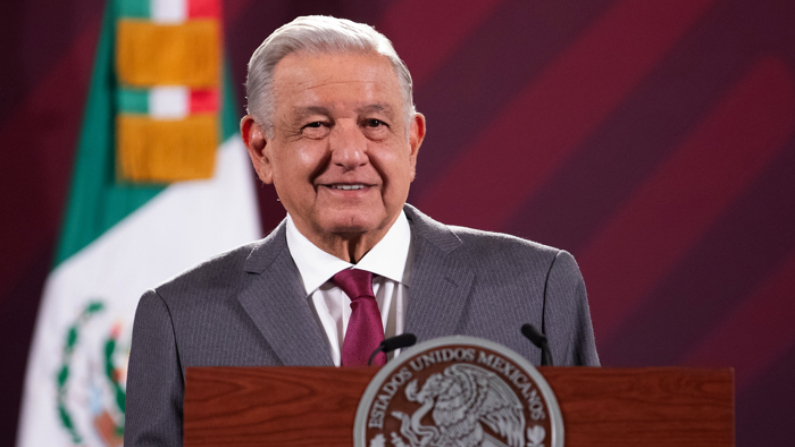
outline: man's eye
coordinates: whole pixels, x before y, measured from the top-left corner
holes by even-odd
[[[365,120],[364,125],[367,127],[371,127],[375,128],[388,125],[386,123],[380,120],[376,119],[367,119],[369,120]]]
[[[301,134],[306,137],[313,139],[320,139],[325,137],[329,133],[330,129],[330,124],[326,122],[320,121],[308,123],[302,126],[301,130]]]
[[[322,130],[327,130],[329,126],[326,122],[317,121],[319,122],[311,122],[306,124],[302,127],[302,131],[307,132],[311,132],[315,133]]]

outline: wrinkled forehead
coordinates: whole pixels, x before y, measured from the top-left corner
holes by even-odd
[[[391,103],[361,101],[361,103],[353,104],[344,104],[345,111],[360,116],[378,116],[394,120],[399,117],[400,113]],[[290,118],[300,121],[315,116],[333,116],[340,115],[339,104],[317,105],[313,103],[308,103],[308,105],[297,103],[293,103],[287,105]]]
[[[376,53],[346,53],[317,55],[306,53],[294,53],[282,59],[275,68],[273,85],[276,107],[285,111],[299,107],[303,108],[318,106],[330,107],[345,104],[350,107],[376,106],[393,110],[402,109],[403,103],[398,76],[388,58]]]

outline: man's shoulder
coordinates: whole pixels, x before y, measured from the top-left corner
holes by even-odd
[[[217,255],[194,266],[159,285],[155,289],[159,292],[171,292],[179,290],[195,288],[200,289],[210,287],[217,287],[238,277],[243,273],[246,261],[261,241],[258,241],[238,247],[227,252]]]
[[[452,254],[472,268],[489,271],[496,270],[509,274],[525,275],[531,272],[539,278],[545,277],[561,257],[575,265],[573,258],[563,250],[509,234],[479,230],[460,226],[447,226],[462,242],[461,247]]]
[[[451,252],[456,252],[459,256],[476,257],[482,260],[491,257],[504,258],[519,257],[550,261],[563,252],[562,250],[527,239],[504,233],[480,230],[456,225],[447,225],[434,220],[413,207],[407,208],[407,212],[412,218],[422,237],[439,246],[445,247]]]
[[[187,292],[199,293],[212,290],[218,291],[239,288],[242,279],[252,272],[260,271],[275,259],[279,252],[287,244],[278,242],[279,237],[284,238],[282,226],[280,226],[265,238],[247,244],[217,255],[183,272],[159,285],[155,289],[159,294],[168,296],[183,295]]]
[[[448,225],[448,228],[462,240],[465,249],[474,250],[481,252],[502,252],[506,250],[516,250],[524,252],[533,253],[543,256],[554,256],[562,250],[546,245],[510,234],[497,232],[480,230],[467,227],[452,225]]]

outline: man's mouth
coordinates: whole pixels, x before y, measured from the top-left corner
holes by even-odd
[[[359,190],[363,189],[368,185],[360,184],[331,184],[333,185],[329,185],[332,189],[343,190],[347,191],[354,190]]]

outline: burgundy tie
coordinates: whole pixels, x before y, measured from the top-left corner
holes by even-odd
[[[346,269],[333,276],[332,281],[350,297],[352,311],[343,342],[341,357],[341,365],[346,366],[367,366],[370,355],[380,344],[384,339],[384,331],[378,306],[373,293],[372,284],[373,273],[367,271],[355,269]],[[379,353],[373,360],[373,365],[383,365],[387,362],[385,353]]]

